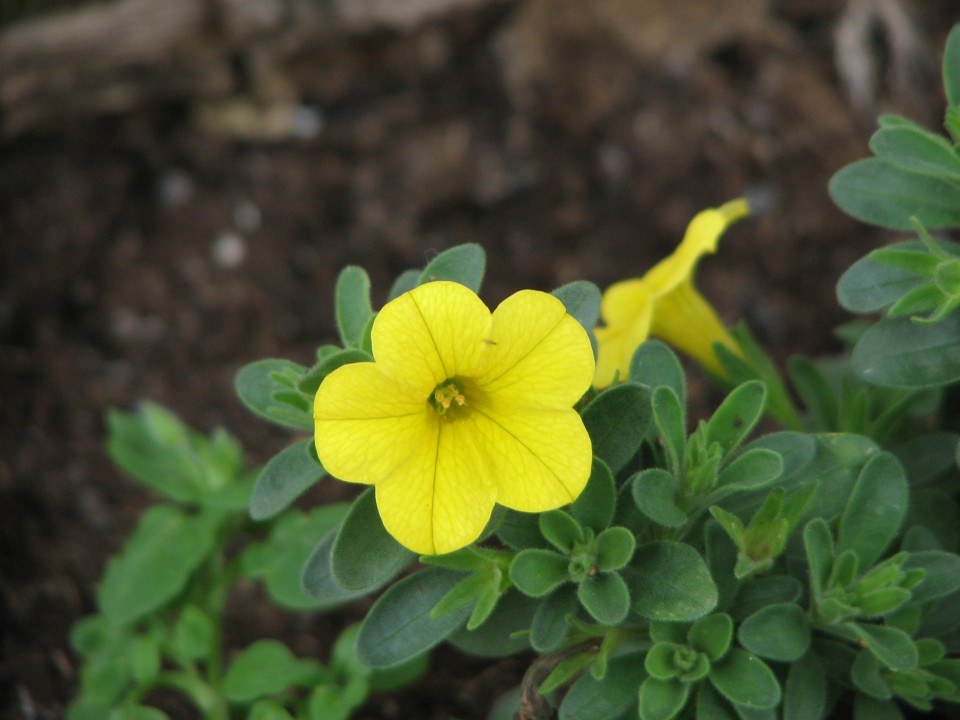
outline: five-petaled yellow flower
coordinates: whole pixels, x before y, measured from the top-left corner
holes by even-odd
[[[707,369],[720,376],[724,374],[712,347],[717,341],[738,355],[742,352],[713,309],[693,285],[693,272],[702,255],[715,252],[719,238],[730,224],[750,213],[748,203],[742,198],[697,214],[688,226],[683,241],[674,253],[657,264],[641,278],[622,281],[611,286],[604,292],[601,308],[601,317],[606,326],[594,329],[598,345],[598,353],[594,383],[597,388],[609,386],[617,375],[621,381],[627,379],[630,362],[637,348],[651,335],[661,338],[691,356]]]
[[[371,329],[374,361],[344,365],[325,378],[315,398],[316,446],[320,460],[331,474],[345,481],[375,485],[377,506],[386,529],[402,544],[420,554],[444,554],[471,543],[480,535],[496,503],[521,511],[540,513],[574,501],[589,479],[592,457],[591,441],[574,404],[590,386],[595,361],[587,333],[553,295],[525,289],[504,300],[492,314],[472,290],[452,281],[428,282],[384,305]]]

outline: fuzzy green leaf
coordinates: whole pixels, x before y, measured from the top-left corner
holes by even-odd
[[[373,313],[370,297],[370,280],[365,270],[358,266],[347,266],[338,274],[335,290],[335,312],[340,338],[346,348],[358,348],[361,344],[365,327]]]
[[[652,406],[654,421],[662,437],[670,468],[674,473],[680,469],[685,453],[686,439],[686,423],[685,410],[675,392],[668,387],[660,386],[654,390],[652,398]]]
[[[421,285],[434,280],[444,280],[456,282],[465,286],[478,293],[484,276],[486,260],[485,252],[481,246],[475,243],[466,243],[448,249],[442,252],[429,262],[421,273],[417,284]]]
[[[905,171],[955,181],[960,180],[960,158],[954,153],[951,145],[944,137],[930,132],[918,125],[905,125],[894,127],[882,127],[870,138],[870,148],[877,158]]]
[[[323,380],[336,369],[349,364],[372,361],[373,357],[367,351],[359,349],[337,349],[327,354],[301,376],[297,382],[297,389],[302,393],[309,396],[315,395]]]
[[[944,89],[948,105],[952,107],[960,106],[960,25],[955,25],[951,30],[946,41],[941,69]]]
[[[534,614],[542,602],[515,591],[507,591],[500,599],[493,610],[481,624],[471,629],[470,626],[458,629],[447,638],[446,642],[464,652],[481,657],[503,657],[529,650],[530,646],[527,635],[524,631],[531,627]]]
[[[688,519],[685,513],[679,509],[675,503],[675,495],[676,491],[674,478],[671,474],[660,468],[650,468],[632,476],[630,481],[632,496],[637,508],[648,518],[659,525],[671,528],[677,528],[683,526]]]
[[[588,331],[594,328],[599,318],[601,301],[601,293],[595,284],[584,280],[578,280],[564,285],[552,291],[552,295],[562,301],[568,313],[573,317]]]
[[[775,451],[763,448],[750,448],[742,452],[720,471],[717,481],[718,489],[724,492],[734,490],[756,490],[766,487],[775,481],[782,475],[784,464],[780,455]]]
[[[782,708],[783,720],[821,720],[825,717],[828,705],[828,685],[825,671],[816,653],[810,652],[790,665],[784,689],[784,695]]]
[[[469,607],[437,618],[432,617],[431,610],[451,589],[463,579],[463,575],[440,568],[428,568],[402,579],[390,587],[377,601],[366,615],[357,642],[358,657],[366,665],[378,668],[387,667],[411,659],[435,646],[464,624],[469,614]]]
[[[344,520],[333,547],[331,558],[331,567],[335,581],[347,590],[367,590],[380,585],[396,575],[412,561],[413,553],[396,541],[385,529],[378,513],[373,488],[369,488],[358,497]]]
[[[779,683],[773,672],[761,659],[745,651],[735,648],[718,663],[714,664],[709,676],[712,684],[722,695],[736,705],[752,709],[772,709],[781,701],[781,691]]]
[[[592,469],[588,484],[571,506],[571,512],[574,518],[583,526],[591,528],[598,534],[610,525],[613,519],[617,503],[617,489],[611,470],[603,461],[595,457],[593,461]]]
[[[838,552],[849,549],[857,553],[861,567],[868,568],[876,562],[898,533],[907,511],[909,488],[901,466],[894,456],[888,453],[882,453],[869,459],[861,471],[848,504],[840,520],[837,543]]]
[[[647,386],[651,391],[662,386],[668,387],[674,391],[683,407],[686,402],[686,381],[684,372],[681,364],[675,353],[665,344],[658,340],[650,339],[639,346],[631,361],[629,376],[632,382]]]
[[[648,676],[641,684],[639,694],[639,715],[642,720],[672,720],[681,712],[687,703],[691,687],[691,684],[681,682],[674,680],[658,680]]]
[[[307,595],[316,602],[316,607],[330,607],[369,594],[379,588],[379,586],[358,590],[346,590],[334,578],[331,566],[331,558],[333,547],[337,537],[338,529],[330,531],[323,537],[310,554],[303,568],[302,579],[302,586]],[[387,582],[389,577],[382,581]]]
[[[312,398],[296,390],[296,384],[302,375],[306,372],[306,368],[290,361],[281,359],[265,359],[248,364],[239,371],[235,379],[235,390],[240,400],[246,407],[259,416],[272,422],[301,431],[313,432]],[[298,397],[301,402],[295,402]]]
[[[734,451],[752,431],[763,415],[766,403],[767,390],[764,384],[757,379],[741,384],[728,395],[711,417],[706,426],[707,443],[719,442],[725,456]]]
[[[575,615],[580,605],[575,586],[560,587],[540,602],[533,619],[531,627],[530,640],[531,645],[539,654],[547,653],[556,649],[563,641],[567,637],[570,627],[566,620],[566,615]]]
[[[866,648],[884,665],[894,671],[906,671],[917,667],[919,656],[912,639],[908,634],[896,628],[864,623],[847,623],[846,627],[853,631]]]
[[[595,679],[592,674],[586,673],[573,684],[562,700],[559,710],[559,720],[614,720],[618,718],[636,702],[638,689],[645,676],[642,655],[638,653],[630,653],[613,658],[609,661],[606,674],[602,680]]]
[[[636,546],[634,535],[626,528],[617,526],[607,529],[596,538],[596,564],[598,571],[607,572],[620,569],[630,561]]]
[[[829,183],[830,194],[835,203],[848,214],[862,221],[890,229],[911,230],[910,216],[916,216],[925,227],[933,229],[960,226],[960,188],[946,180],[905,171],[877,158],[867,158],[848,165],[835,174]]]
[[[615,476],[636,453],[642,444],[650,416],[649,392],[640,385],[628,383],[607,388],[591,401],[583,411],[582,418],[593,444],[593,453],[607,464]]]
[[[910,553],[901,566],[903,570],[923,570],[924,578],[915,586],[910,589],[913,603],[925,602],[944,597],[960,590],[960,556],[954,553],[932,550]]]
[[[960,313],[954,313],[935,324],[914,323],[910,318],[886,318],[867,329],[853,350],[851,361],[854,371],[867,382],[886,387],[918,388],[945,385],[960,380]]]
[[[511,564],[509,574],[511,580],[518,589],[525,594],[534,597],[541,597],[548,594],[560,585],[569,579],[567,558],[551,550],[529,549],[518,553]]]
[[[662,541],[641,546],[636,552],[633,561],[626,572],[634,603],[634,609],[642,616],[650,619],[676,622],[693,621],[709,613],[717,604],[718,592],[707,566],[700,554],[692,546],[682,543]]]
[[[325,469],[320,465],[312,451],[314,440],[308,439],[290,445],[267,462],[258,475],[250,501],[250,514],[253,520],[265,520],[273,517],[283,511],[299,496],[326,475]]]
[[[560,510],[553,510],[542,513],[539,517],[539,525],[540,531],[544,538],[560,551],[566,553],[571,552],[575,545],[583,542],[585,537],[583,530],[578,522],[567,512]]]
[[[630,593],[624,580],[615,572],[601,573],[593,577],[589,577],[577,586],[578,597],[583,607],[597,622],[607,625],[615,625],[623,621],[629,611],[630,603]]]
[[[793,662],[805,654],[810,644],[811,634],[809,624],[802,609],[794,603],[781,603],[766,606],[744,620],[738,629],[738,640],[743,647],[761,657],[782,662]]]

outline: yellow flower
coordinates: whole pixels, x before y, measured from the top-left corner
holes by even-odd
[[[496,502],[519,511],[541,512],[576,500],[588,480],[592,459],[591,442],[578,413],[571,407],[590,386],[595,365],[588,335],[556,297],[526,289],[504,300],[492,314],[472,290],[454,282],[438,281],[424,284],[388,303],[379,313],[372,330],[373,361],[339,367],[322,382],[315,399],[316,446],[320,460],[331,474],[345,481],[374,485],[379,513],[387,530],[402,544],[420,554],[446,553],[469,544],[481,534]]]
[[[610,286],[602,297],[601,317],[605,325],[594,330],[598,345],[598,355],[594,383],[598,388],[610,385],[618,371],[620,380],[627,379],[631,360],[638,347],[651,335],[661,338],[688,354],[710,371],[721,376],[725,375],[712,349],[717,341],[737,354],[741,354],[739,347],[708,302],[693,287],[693,274],[697,263],[702,255],[715,252],[719,238],[730,224],[750,213],[747,200],[739,199],[697,214],[689,225],[681,244],[673,254],[660,262],[641,278],[623,281]]]

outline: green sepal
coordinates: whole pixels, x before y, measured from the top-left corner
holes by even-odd
[[[239,371],[235,378],[235,390],[238,397],[245,406],[257,415],[272,422],[297,430],[313,432],[312,397],[301,392],[297,387],[297,383],[306,370],[303,366],[284,359],[264,359],[248,364]]]
[[[640,512],[656,524],[670,528],[679,528],[686,524],[688,517],[675,503],[676,488],[673,476],[668,472],[660,468],[649,468],[633,475],[628,482],[631,487],[632,498]]]
[[[358,266],[345,266],[338,275],[335,288],[335,315],[341,340],[346,348],[357,348],[361,346],[365,326],[373,314],[370,297],[370,280],[365,270]]]
[[[636,453],[642,444],[650,417],[650,405],[649,392],[642,386],[630,383],[613,386],[599,393],[582,411],[583,422],[591,438],[594,455],[604,461],[614,475],[618,474]]]
[[[811,639],[811,628],[804,612],[799,606],[793,603],[770,604],[759,610],[743,621],[737,631],[738,640],[744,648],[763,658],[781,662],[794,662],[803,656],[809,648]]]
[[[456,585],[463,579],[463,574],[434,567],[417,572],[396,582],[376,601],[366,616],[357,639],[357,654],[361,661],[370,667],[385,668],[409,660],[434,647],[464,624],[469,614],[469,607],[436,618],[431,615],[432,608]]]
[[[357,498],[342,524],[333,547],[331,557],[331,567],[334,579],[344,589],[358,591],[372,589],[394,577],[412,561],[414,554],[395,540],[384,527],[377,510],[374,489],[369,487]]]
[[[709,677],[714,688],[735,705],[751,709],[765,710],[774,708],[779,704],[782,695],[779,681],[767,664],[758,657],[738,648],[734,648],[721,660],[712,666]]]
[[[619,574],[613,572],[602,573],[586,579],[577,585],[577,596],[585,610],[598,622],[607,625],[616,625],[624,620],[630,608],[630,594],[626,584]]]
[[[259,521],[272,518],[287,508],[294,500],[328,474],[317,459],[312,438],[293,443],[269,460],[259,473],[255,482],[250,500],[249,512],[252,519]]]
[[[569,561],[566,557],[550,550],[532,549],[526,549],[517,554],[510,566],[509,575],[511,581],[521,592],[532,597],[541,597],[548,594],[565,582],[569,580],[568,565]]]
[[[485,250],[478,243],[465,243],[448,249],[440,253],[428,263],[421,273],[417,284],[421,285],[431,281],[441,280],[457,282],[469,288],[475,293],[479,292],[485,272],[486,262]]]

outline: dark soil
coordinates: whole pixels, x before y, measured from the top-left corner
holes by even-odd
[[[837,349],[831,328],[846,319],[834,300],[834,282],[851,262],[888,237],[846,218],[830,203],[825,186],[834,171],[865,154],[876,111],[895,110],[935,128],[942,110],[937,71],[943,39],[960,14],[951,0],[909,4],[923,42],[912,87],[898,92],[881,77],[873,107],[854,108],[833,59],[833,34],[842,4],[827,0],[652,2],[526,0],[447,15],[404,33],[373,31],[342,37],[278,69],[306,106],[319,109],[313,138],[240,139],[202,115],[191,97],[112,116],[81,117],[0,142],[0,667],[0,717],[57,719],[75,692],[77,661],[66,640],[72,623],[94,610],[94,590],[108,555],[117,550],[152,497],[111,466],[103,452],[105,410],[149,399],[165,405],[204,432],[223,425],[242,440],[254,464],[282,448],[288,436],[248,415],[232,394],[232,376],[245,362],[283,356],[309,365],[315,346],[335,338],[330,296],[337,271],[350,262],[367,267],[379,303],[396,274],[459,242],[479,242],[489,253],[484,298],[492,305],[521,287],[548,289],[581,277],[604,286],[642,271],[674,247],[694,213],[747,192],[763,212],[727,233],[720,254],[701,263],[697,283],[730,323],[745,318],[780,363],[793,353],[817,354]],[[498,694],[519,682],[526,658],[490,663],[442,650],[425,682],[396,696],[373,698],[360,717],[480,720]],[[230,614],[236,645],[276,634],[294,644],[306,635],[320,646],[360,611],[299,618],[273,611],[255,594]],[[706,408],[713,396],[694,368],[694,394]],[[867,48],[889,66],[882,27]]]

